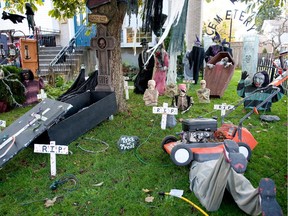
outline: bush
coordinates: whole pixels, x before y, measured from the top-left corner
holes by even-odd
[[[18,68],[14,66],[3,66],[2,65],[1,70],[3,70],[4,76],[3,78],[0,78],[0,101],[2,101],[7,102],[9,107],[12,107],[16,105],[16,103],[20,104],[24,103],[25,99],[25,89],[20,80],[20,72],[23,70],[20,68]]]

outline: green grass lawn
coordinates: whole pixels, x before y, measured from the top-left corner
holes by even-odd
[[[70,155],[57,155],[57,174],[56,179],[50,179],[50,163],[48,154],[39,154],[33,153],[33,147],[26,148],[9,161],[0,171],[0,215],[112,215],[125,215],[129,216],[144,215],[150,216],[167,215],[202,215],[186,202],[178,198],[168,196],[162,197],[157,194],[161,191],[168,192],[172,189],[180,189],[185,191],[183,196],[205,210],[194,195],[189,189],[189,166],[180,167],[173,164],[168,154],[161,149],[161,140],[168,135],[174,135],[183,128],[179,120],[176,127],[164,130],[160,129],[161,116],[152,114],[152,107],[145,107],[141,95],[135,95],[131,89],[128,102],[128,112],[116,114],[113,120],[103,122],[95,128],[77,139],[69,145]],[[285,96],[278,102],[273,104],[271,114],[279,116],[281,121],[271,123],[261,122],[258,115],[254,114],[244,122],[244,127],[248,128],[259,143],[254,150],[245,175],[256,188],[261,178],[266,177],[272,178],[277,186],[277,199],[281,206],[285,215],[287,215],[287,97]],[[189,86],[189,93],[194,99],[195,103],[189,112],[182,115],[178,113],[177,120],[184,118],[194,118],[200,116],[209,118],[215,116],[220,117],[220,111],[213,110],[213,105],[223,103],[235,105],[240,99],[236,92],[237,83],[240,77],[240,71],[236,70],[230,83],[222,98],[213,98],[210,104],[199,104],[196,94],[199,84]],[[237,206],[227,192],[224,197],[221,207],[218,211],[209,213],[209,215],[246,215]],[[140,146],[135,150],[120,152],[117,147],[117,142],[122,135],[133,136],[138,136],[140,140]],[[1,113],[0,120],[6,120],[9,125],[32,107],[14,109],[8,113]],[[50,185],[56,180],[66,175],[74,175],[78,181],[69,182],[58,186],[57,190],[51,190]],[[237,124],[245,114],[242,105],[224,120]],[[45,199],[52,199],[57,196],[57,200],[52,207],[44,207]],[[158,104],[171,103],[171,99],[165,96],[160,96]],[[153,202],[145,202],[145,198],[149,196],[155,197]],[[108,147],[99,141],[105,141],[109,146],[105,152],[101,151]],[[218,126],[220,126],[220,118],[218,118]],[[93,152],[84,151],[85,149]]]

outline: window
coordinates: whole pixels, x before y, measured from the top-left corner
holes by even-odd
[[[136,43],[141,43],[141,40],[144,38],[148,39],[147,40],[147,41],[152,42],[152,33],[150,32],[146,32],[146,33],[140,30],[137,30],[136,39]],[[133,43],[133,41],[134,33],[132,28],[128,28],[126,29],[127,31],[127,43]]]

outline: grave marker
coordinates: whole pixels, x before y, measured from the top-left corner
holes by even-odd
[[[127,101],[129,98],[129,90],[128,81],[126,81],[130,79],[129,78],[124,76],[124,83],[125,97]]]
[[[6,126],[6,121],[2,120],[0,120],[0,133],[1,131],[1,127],[5,128]]]
[[[44,144],[34,144],[34,153],[46,153],[50,154],[51,173],[52,178],[53,177],[56,176],[56,154],[68,154],[68,146],[62,145],[55,145],[55,141],[50,141],[50,145]]]
[[[162,114],[161,125],[161,129],[166,129],[167,117],[168,113],[170,115],[177,115],[178,113],[178,109],[176,108],[170,108],[168,107],[168,103],[163,103],[163,107],[153,107],[153,108],[152,112],[155,114]]]
[[[40,94],[37,94],[37,98],[38,100],[42,100],[48,97],[47,96],[47,95],[43,89],[41,89],[40,92]]]
[[[223,105],[214,105],[214,109],[217,110],[221,110],[221,113],[222,121],[223,123],[223,118],[228,110],[234,109],[234,106],[232,105],[228,105],[225,103],[221,104]]]
[[[110,59],[111,53],[115,46],[115,38],[110,36],[107,36],[107,27],[101,24],[97,24],[97,37],[92,38],[91,41],[91,47],[96,49],[97,53],[98,63],[99,67],[98,72],[98,85],[97,85],[95,90],[102,91],[113,91],[113,89],[111,83]]]

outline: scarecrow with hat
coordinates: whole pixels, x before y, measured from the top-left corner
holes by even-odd
[[[148,43],[149,43],[145,38],[141,41],[140,45],[142,45],[142,50],[138,57],[138,60],[139,72],[136,77],[134,83],[135,88],[134,91],[137,94],[144,94],[145,91],[148,87],[148,81],[152,79],[155,61],[153,56],[151,57],[147,51],[149,47]]]

